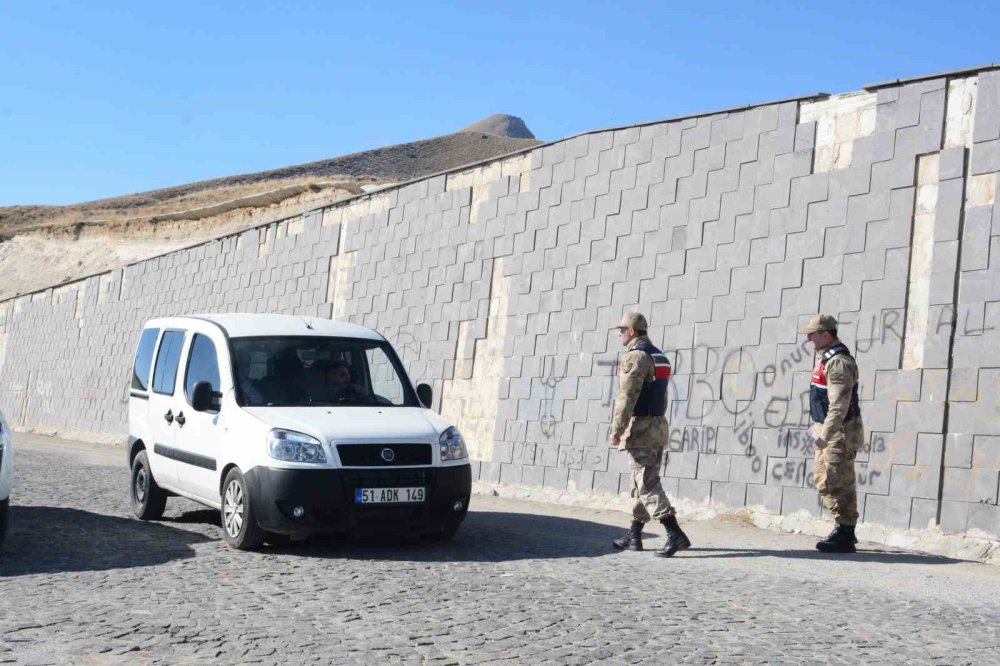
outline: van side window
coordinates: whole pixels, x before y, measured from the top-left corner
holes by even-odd
[[[381,347],[376,347],[371,349],[366,349],[365,352],[370,373],[373,391],[380,396],[394,404],[401,404],[404,399],[404,390],[401,380],[390,359]]]
[[[219,370],[216,350],[212,341],[206,336],[199,334],[195,334],[192,343],[187,366],[185,384],[185,396],[190,404],[195,384],[202,381],[209,382],[213,392],[220,392]]]
[[[173,395],[179,359],[185,335],[184,331],[170,330],[163,333],[157,357],[152,387],[154,392],[169,395]]]
[[[148,389],[148,384],[155,344],[159,333],[159,329],[154,328],[143,330],[138,346],[134,363],[132,380],[131,381],[131,388],[144,391]]]

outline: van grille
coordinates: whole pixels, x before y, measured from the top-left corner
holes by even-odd
[[[432,449],[430,444],[422,444],[403,443],[399,444],[343,444],[336,447],[343,466],[385,467],[398,466],[427,465],[432,464]],[[391,454],[382,455],[384,451],[391,451]]]
[[[407,469],[409,470],[389,470],[355,471],[347,470],[344,474],[345,489],[353,499],[354,488],[430,487],[432,478],[429,470]]]

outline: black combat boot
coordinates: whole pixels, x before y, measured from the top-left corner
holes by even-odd
[[[834,529],[825,537],[824,541],[830,540],[835,535],[839,528],[839,524],[835,524]],[[854,545],[858,543],[858,540],[856,536],[854,536],[853,541]]]
[[[655,552],[655,555],[659,557],[671,557],[678,551],[687,549],[691,546],[691,542],[679,526],[675,516],[671,515],[661,521],[667,532],[667,539],[662,549]]]
[[[833,531],[823,540],[816,543],[816,549],[822,552],[829,553],[856,553],[856,547],[855,526],[850,526],[842,525],[838,523]]]
[[[613,541],[613,546],[617,549],[622,550],[643,551],[642,536],[642,532],[644,523],[633,520],[629,529],[622,538]]]

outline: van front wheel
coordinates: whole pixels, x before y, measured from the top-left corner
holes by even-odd
[[[225,540],[231,546],[240,550],[254,550],[259,548],[264,540],[264,532],[258,525],[253,508],[253,504],[246,481],[239,469],[234,467],[227,475],[223,487],[222,505],[221,516]]]
[[[166,492],[160,488],[153,477],[149,464],[147,451],[143,450],[138,453],[133,462],[131,473],[131,501],[134,514],[141,520],[159,520],[164,513],[167,497]]]

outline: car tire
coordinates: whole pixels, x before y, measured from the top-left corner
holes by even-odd
[[[227,475],[223,484],[222,498],[221,519],[225,540],[231,546],[240,550],[257,550],[263,544],[265,533],[257,523],[252,500],[247,483],[239,469],[234,467]]]
[[[164,513],[167,496],[166,492],[160,488],[153,477],[150,467],[147,453],[144,449],[136,455],[132,465],[130,489],[131,502],[134,514],[141,520],[159,520]]]
[[[0,547],[3,543],[9,526],[9,498],[0,502]]]

